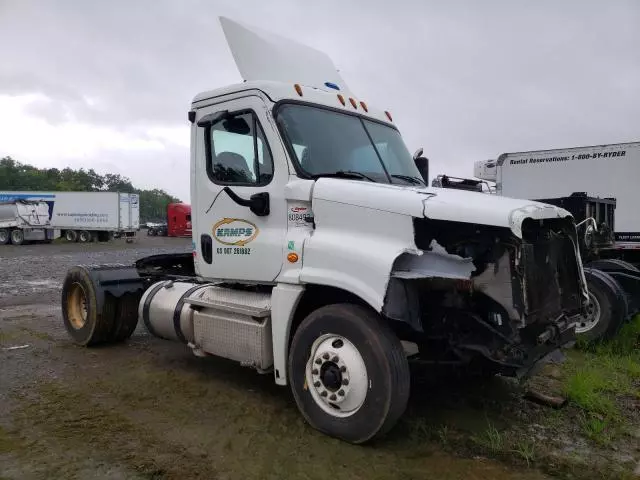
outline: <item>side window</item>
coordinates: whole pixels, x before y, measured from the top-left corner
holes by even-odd
[[[212,181],[222,184],[253,185],[264,185],[269,183],[273,176],[273,160],[263,131],[255,115],[250,112],[238,114],[222,119],[215,123],[208,129],[207,138],[207,170]]]

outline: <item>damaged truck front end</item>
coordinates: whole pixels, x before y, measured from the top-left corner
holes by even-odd
[[[525,216],[513,219],[509,227],[420,218],[414,218],[415,244],[420,253],[406,252],[397,258],[392,271],[382,314],[394,322],[402,339],[414,343],[419,351],[412,359],[418,362],[452,365],[474,365],[492,373],[518,377],[526,376],[538,361],[560,347],[574,340],[575,317],[583,311],[587,298],[586,285],[577,246],[575,225],[571,216],[536,219]]]

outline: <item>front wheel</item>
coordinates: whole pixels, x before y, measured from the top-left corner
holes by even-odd
[[[591,268],[585,268],[585,275],[589,296],[589,302],[585,314],[579,318],[575,329],[577,337],[589,342],[606,340],[615,334],[624,321],[627,315],[627,305],[624,293],[615,279],[605,272]]]
[[[312,427],[328,435],[356,444],[364,443],[382,435],[392,428],[406,409],[410,388],[410,374],[406,355],[398,338],[377,314],[363,307],[349,304],[338,304],[323,307],[313,312],[304,320],[295,333],[290,349],[288,362],[289,378],[294,398],[303,416]]]

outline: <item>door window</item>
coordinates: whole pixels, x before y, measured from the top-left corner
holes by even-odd
[[[273,176],[273,160],[261,126],[253,112],[242,112],[224,117],[209,127],[206,134],[207,171],[210,178],[214,183],[231,185],[260,186],[268,184]]]

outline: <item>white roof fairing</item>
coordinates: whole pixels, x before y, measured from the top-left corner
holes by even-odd
[[[348,88],[329,57],[324,53],[312,48],[260,29],[244,25],[224,17],[219,18],[232,54],[245,82],[199,93],[192,99],[192,108],[201,108],[224,100],[223,96],[260,91],[273,102],[288,100],[307,102],[361,115],[385,123],[394,125],[386,116],[385,112],[372,106],[364,99],[356,98]],[[339,86],[340,91],[326,86],[325,81]],[[303,95],[299,95],[294,88],[295,83],[300,85]],[[356,101],[356,107],[351,106],[350,97]],[[367,111],[360,104],[361,99],[366,103]],[[345,105],[339,101],[338,94],[342,95]]]
[[[219,18],[228,44],[239,71],[245,81],[273,81],[293,84],[295,83],[330,91],[337,91],[325,85],[327,82],[337,85],[342,93],[346,96],[352,95],[329,56],[323,52],[281,36],[252,26],[248,26],[224,17]]]

